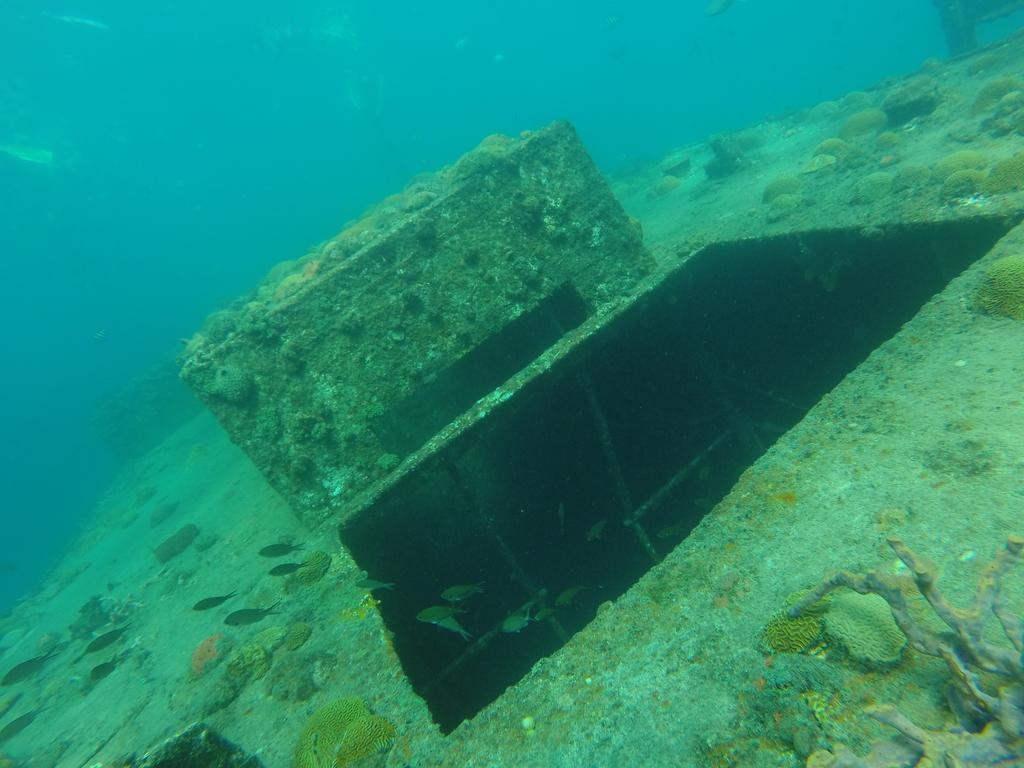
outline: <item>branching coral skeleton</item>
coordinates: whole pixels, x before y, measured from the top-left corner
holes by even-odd
[[[893,744],[876,745],[868,756],[860,758],[839,744],[831,752],[819,751],[808,760],[808,765],[835,768],[873,768],[877,766],[952,766],[1024,764],[1024,619],[1010,612],[1003,601],[1002,588],[1004,576],[1022,557],[1024,537],[1011,535],[1005,546],[983,570],[972,605],[964,610],[952,605],[937,586],[938,572],[934,564],[912,552],[901,540],[893,538],[887,541],[901,561],[907,566],[913,584],[947,628],[936,632],[917,623],[912,616],[904,593],[907,576],[891,576],[872,571],[862,574],[844,570],[833,574],[788,610],[793,619],[835,589],[845,587],[863,594],[877,594],[888,602],[894,618],[913,648],[924,654],[944,659],[952,674],[955,694],[949,701],[964,728],[941,732],[923,730],[892,706],[871,707],[867,714],[899,731],[912,747],[894,760]],[[984,639],[984,627],[994,614],[1008,643],[997,644]],[[988,673],[1005,681],[994,694],[984,689],[978,673]]]

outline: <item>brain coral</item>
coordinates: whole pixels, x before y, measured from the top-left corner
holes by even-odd
[[[952,200],[969,197],[978,193],[981,189],[987,178],[983,171],[972,169],[962,169],[951,174],[944,180],[941,193],[944,200]]]
[[[819,616],[805,613],[795,618],[790,618],[785,611],[780,611],[769,620],[764,629],[762,637],[766,646],[774,653],[799,653],[809,647],[813,641],[817,639],[822,629],[822,624]]]
[[[853,202],[867,204],[878,202],[886,198],[892,190],[894,178],[891,174],[884,172],[875,172],[862,177],[855,183],[853,191]]]
[[[1013,91],[1024,89],[1024,83],[1013,77],[1000,77],[989,81],[980,89],[973,105],[974,113],[980,113],[992,107],[1005,95]]]
[[[809,647],[820,635],[822,628],[821,617],[831,602],[831,597],[826,597],[803,611],[799,617],[790,618],[786,610],[782,610],[772,616],[763,630],[762,638],[766,646],[774,653],[799,653]],[[807,588],[790,594],[786,600],[786,607],[794,605],[808,593]]]
[[[779,177],[770,182],[764,189],[761,200],[765,203],[770,203],[778,197],[787,194],[795,194],[799,193],[801,186],[801,182],[797,177]]]
[[[876,108],[868,108],[850,115],[840,128],[840,136],[844,139],[849,139],[877,131],[885,127],[888,122],[888,117],[883,110]]]
[[[395,727],[385,719],[370,712],[360,698],[351,697],[332,702],[319,709],[310,717],[297,745],[293,764],[293,768],[343,768],[362,758],[387,748],[393,741],[396,735]]]
[[[322,551],[314,551],[310,555],[303,563],[301,568],[290,577],[289,586],[296,585],[306,585],[315,583],[321,579],[327,572],[331,564],[331,559],[329,555]]]
[[[283,643],[286,650],[293,651],[301,647],[308,640],[312,633],[312,628],[310,624],[305,622],[296,622],[288,627]]]
[[[877,594],[862,594],[849,591],[834,594],[832,602],[824,618],[825,630],[829,637],[844,648],[851,658],[869,665],[886,665],[897,661],[908,640],[896,624],[886,600]]]
[[[986,193],[991,194],[998,194],[1019,191],[1024,188],[1024,153],[1018,153],[1010,157],[996,162],[990,170],[983,186]]]
[[[969,169],[982,170],[988,166],[988,159],[985,154],[976,150],[964,149],[949,154],[939,159],[933,167],[934,178],[941,181],[956,171]]]
[[[1017,320],[1024,320],[1024,254],[1014,254],[997,260],[988,267],[977,295],[980,306],[987,312],[1004,315]]]

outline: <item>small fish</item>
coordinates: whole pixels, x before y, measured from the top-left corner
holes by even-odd
[[[284,576],[292,574],[301,569],[305,565],[302,563],[283,563],[272,568],[267,574],[271,576]]]
[[[32,723],[33,721],[44,708],[38,708],[38,709],[20,716],[11,721],[0,730],[0,744],[5,742],[19,733]]]
[[[554,605],[557,607],[568,605],[572,602],[574,598],[585,587],[581,586],[573,586],[564,590],[555,598]]]
[[[378,589],[393,589],[395,585],[393,582],[383,582],[370,578],[364,578],[356,582],[356,586],[371,592]]]
[[[594,542],[600,539],[607,523],[607,520],[600,520],[589,528],[585,535],[585,540],[588,542]]]
[[[417,613],[416,620],[427,623],[435,623],[453,617],[456,612],[456,608],[450,605],[446,606],[432,606],[424,609]]]
[[[290,544],[286,543],[279,543],[265,546],[257,553],[261,556],[271,558],[280,557],[291,553],[301,549],[301,545]]]
[[[225,595],[209,597],[201,600],[193,605],[192,610],[197,611],[202,611],[217,607],[236,595],[235,590],[230,593]]]
[[[444,590],[441,594],[442,599],[452,603],[459,603],[476,594],[480,594],[484,592],[483,586],[484,582],[480,582],[476,584],[466,585],[454,585]]]
[[[116,656],[108,661],[97,665],[92,668],[89,675],[91,680],[98,681],[103,679],[110,675],[127,654]]]
[[[78,660],[89,654],[105,649],[117,641],[129,629],[130,625],[125,626],[109,631],[93,639],[86,647],[78,658]]]
[[[224,624],[232,626],[239,626],[253,624],[260,621],[268,615],[278,613],[275,609],[278,603],[276,602],[268,608],[246,608],[230,613],[224,620]]]
[[[93,340],[97,342],[103,342],[106,338],[106,333],[105,329],[100,329],[95,331],[93,335]]]
[[[443,629],[459,634],[464,640],[468,641],[472,639],[472,635],[468,632],[452,617],[433,623],[437,626]]]
[[[43,15],[57,22],[82,26],[104,31],[108,31],[112,28],[105,23],[96,20],[83,17],[64,15],[55,15],[44,12]]]
[[[533,603],[528,603],[515,612],[510,614],[503,620],[501,628],[504,633],[517,633],[529,624],[534,619],[530,616],[530,612],[533,607]]]
[[[734,0],[711,0],[705,10],[705,16],[713,16],[718,15],[726,11],[732,5]]]
[[[548,606],[544,606],[534,615],[533,620],[536,621],[541,621],[553,616],[556,612],[555,608]]]
[[[34,657],[16,665],[8,671],[0,681],[0,686],[7,686],[21,681],[33,676],[39,672],[48,660],[56,654],[61,647],[57,647],[45,654]]]
[[[564,535],[565,517],[565,510],[564,503],[560,502],[557,509],[556,513],[559,527],[559,533]]]
[[[454,617],[456,609],[452,606],[432,606],[420,611],[416,617],[419,621],[432,624],[446,630],[458,634],[465,640],[469,641],[472,637],[457,621]]]

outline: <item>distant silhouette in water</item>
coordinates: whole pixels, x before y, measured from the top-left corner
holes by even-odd
[[[1002,18],[1024,8],[1024,0],[932,0],[939,13],[943,29],[951,55],[956,56],[970,51],[977,47],[976,28],[978,24]]]
[[[733,3],[733,0],[711,0],[705,10],[705,15],[712,16],[720,14],[727,10]]]

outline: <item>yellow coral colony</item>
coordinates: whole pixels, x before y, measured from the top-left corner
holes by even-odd
[[[310,717],[297,745],[293,764],[293,768],[343,768],[362,758],[387,748],[393,741],[396,735],[395,728],[389,721],[370,712],[362,700],[354,696],[332,702],[319,709]]]

